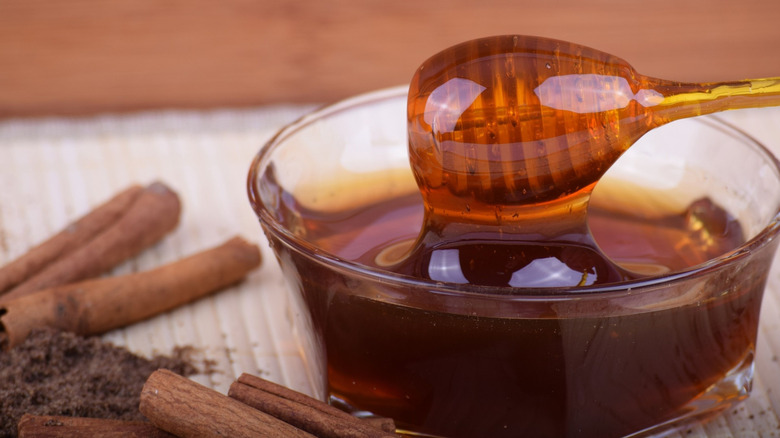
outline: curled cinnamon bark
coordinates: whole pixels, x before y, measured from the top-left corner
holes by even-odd
[[[154,315],[174,308],[241,281],[248,273],[260,265],[261,259],[259,248],[236,236],[219,246],[152,270],[121,276],[95,279],[42,290],[0,303],[0,348],[7,349],[22,342],[33,329],[39,327],[52,327],[84,335],[98,334],[142,320]]]
[[[133,185],[113,197],[50,238],[34,247],[23,255],[0,268],[0,295],[40,271],[46,266],[56,260],[65,256],[84,244],[118,220],[129,208],[143,191],[143,186]]]
[[[149,377],[141,393],[139,409],[155,426],[180,437],[226,437],[310,438],[314,436],[284,422],[186,378],[166,370],[158,370]]]
[[[25,414],[20,420],[17,426],[18,438],[75,438],[90,437],[113,438],[171,438],[175,436],[157,428],[151,424],[146,422],[61,416],[44,416]]]
[[[322,438],[374,437],[379,438],[397,437],[393,420],[388,418],[376,418],[369,421],[357,418],[323,402],[285,387],[255,376],[244,373],[230,387],[228,395],[248,405]]]
[[[0,304],[42,289],[61,285],[97,276],[109,270],[155,243],[178,225],[181,208],[180,200],[177,194],[161,182],[155,182],[142,190],[124,213],[118,218],[76,249],[53,260],[39,271],[0,296]]]

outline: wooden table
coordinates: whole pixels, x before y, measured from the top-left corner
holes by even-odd
[[[0,5],[0,117],[88,113],[156,108],[195,108],[249,106],[280,102],[330,102],[361,92],[407,83],[417,66],[430,55],[453,44],[481,36],[510,33],[546,36],[585,44],[625,58],[644,74],[683,81],[729,80],[780,75],[780,58],[777,54],[780,37],[780,2],[769,0],[699,0],[619,1],[615,0],[530,2],[507,0],[354,1],[192,0],[71,0],[63,3],[40,0],[1,0]]]

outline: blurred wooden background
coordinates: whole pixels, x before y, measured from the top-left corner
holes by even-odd
[[[582,43],[624,57],[642,73],[669,79],[704,81],[780,76],[780,2],[773,0],[659,0],[652,2],[625,0],[553,0],[541,2],[473,0],[392,1],[368,0],[0,0],[0,118],[51,115],[76,115],[160,108],[202,108],[248,106],[282,102],[330,102],[356,93],[407,82],[420,62],[440,49],[471,38],[504,33],[543,35]]]

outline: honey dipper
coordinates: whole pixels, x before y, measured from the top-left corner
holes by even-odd
[[[612,263],[598,248],[588,230],[586,212],[590,195],[597,181],[630,146],[651,129],[679,119],[731,109],[780,105],[780,82],[779,78],[702,84],[668,81],[640,75],[621,58],[579,45],[546,38],[508,35],[478,39],[445,49],[423,63],[412,78],[408,101],[409,158],[425,204],[424,228],[413,248],[395,268],[400,272],[440,281],[516,287],[563,287],[605,284],[632,278],[631,274]],[[531,276],[514,275],[534,262],[542,276],[528,283]]]

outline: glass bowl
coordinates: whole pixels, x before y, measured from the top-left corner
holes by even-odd
[[[630,436],[651,434],[720,410],[747,396],[751,385],[760,305],[770,265],[776,249],[780,203],[780,169],[773,155],[749,136],[711,116],[680,121],[652,131],[629,150],[596,186],[590,209],[630,217],[651,225],[669,211],[682,216],[698,240],[679,243],[673,253],[683,255],[697,244],[714,238],[727,221],[745,235],[742,243],[701,263],[681,269],[650,269],[644,279],[605,286],[570,289],[495,288],[427,281],[398,275],[381,268],[382,253],[402,249],[419,230],[423,211],[417,187],[409,166],[406,141],[406,88],[399,87],[362,95],[316,111],[285,127],[261,149],[251,165],[248,181],[249,198],[288,282],[295,325],[316,396],[358,415],[392,417],[402,433],[424,436],[551,436]],[[592,218],[591,228],[598,242],[614,238],[618,228]],[[714,226],[698,220],[713,204],[731,215],[717,215]],[[635,242],[623,235],[623,251],[629,253]]]

